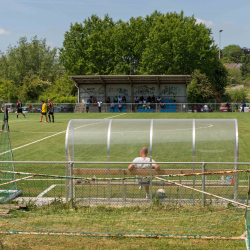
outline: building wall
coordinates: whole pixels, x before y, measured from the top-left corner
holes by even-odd
[[[154,84],[133,84],[133,100],[137,96],[138,98],[142,96],[145,98],[150,95],[152,98],[153,94],[156,97],[160,96],[162,98],[172,98],[176,95],[177,102],[181,102],[185,103],[187,99],[187,88],[185,84],[161,84],[159,89],[158,85]],[[101,84],[85,84],[79,86],[80,95],[79,102],[85,102],[90,96],[94,96],[97,100],[101,100],[102,102],[106,102],[105,97],[105,87]],[[126,99],[127,99],[127,103],[133,102],[131,92],[132,90],[131,85],[125,84],[106,84],[106,99],[109,95],[111,102],[115,96],[121,96],[125,95]]]

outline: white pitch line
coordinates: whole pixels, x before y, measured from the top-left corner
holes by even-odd
[[[54,185],[52,185],[41,193],[36,197],[40,198],[43,197],[45,194],[55,187],[56,187],[55,183]]]
[[[12,151],[28,146],[33,144],[44,140],[55,136],[66,132],[67,130],[60,132],[57,133],[46,137],[32,142],[16,148],[12,149]],[[127,113],[122,113],[124,114],[120,114],[116,116],[106,118],[104,119],[109,119],[115,117],[126,114]],[[76,128],[74,129],[78,129],[78,128],[90,125],[94,125],[92,124],[86,124],[88,125],[84,125]],[[0,154],[1,155],[2,155],[6,153],[10,152],[10,150],[7,151]]]

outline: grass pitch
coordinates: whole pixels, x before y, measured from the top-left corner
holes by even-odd
[[[239,158],[241,162],[249,162],[249,156],[250,137],[249,128],[250,114],[246,113],[201,113],[191,114],[187,113],[163,114],[132,114],[118,115],[109,114],[55,114],[55,123],[39,123],[40,114],[27,114],[27,118],[20,117],[16,120],[14,114],[10,114],[10,137],[15,161],[65,161],[65,133],[69,119],[102,119],[106,118],[119,119],[237,119],[239,127]],[[158,240],[146,239],[101,239],[61,237],[45,237],[23,236],[2,236],[0,240],[7,249],[18,249],[20,243],[25,249],[39,249],[46,245],[48,249],[233,249],[245,249],[245,243],[240,241],[215,241],[193,240],[180,240],[162,239]],[[64,175],[64,165],[31,165],[15,164],[15,170],[25,172]],[[40,192],[34,184],[34,189],[37,194]],[[36,241],[36,246],[30,243]],[[243,230],[238,225],[238,229]]]

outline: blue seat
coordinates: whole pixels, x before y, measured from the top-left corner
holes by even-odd
[[[115,108],[114,113],[117,113],[119,111],[116,109]]]
[[[173,112],[173,109],[169,109],[169,112]]]
[[[165,103],[168,103],[169,101],[169,99],[165,99]]]
[[[165,109],[165,112],[169,112],[169,109]]]
[[[122,109],[122,112],[126,112],[126,110],[124,109]]]
[[[173,109],[173,112],[176,112],[176,109]]]
[[[141,113],[141,109],[138,109],[138,112]]]
[[[145,113],[145,109],[142,109],[142,113]]]
[[[139,105],[138,109],[142,109],[142,105]]]
[[[169,99],[169,103],[172,103],[174,101],[171,99]]]
[[[160,112],[164,112],[164,109],[161,109]]]
[[[122,109],[126,109],[126,106],[122,106]]]
[[[169,104],[165,104],[165,110],[167,108],[168,109],[169,108]]]
[[[110,109],[110,113],[113,113],[115,111],[112,109]]]
[[[172,104],[169,104],[169,107],[170,109],[174,107],[173,106]]]
[[[153,112],[153,109],[150,109],[150,112]]]
[[[147,108],[146,112],[150,112],[149,108],[148,110]]]

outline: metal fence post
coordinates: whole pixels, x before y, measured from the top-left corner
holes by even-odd
[[[180,185],[179,189],[180,197],[180,202],[182,199],[182,188]],[[182,182],[182,178],[180,175],[180,179],[179,183],[181,184]],[[180,168],[180,174],[182,174],[182,170]]]
[[[206,181],[205,177],[207,176],[203,175],[202,176],[202,191],[205,192],[205,179]],[[202,207],[205,207],[205,195],[206,194],[202,193]],[[202,173],[205,173],[205,163],[202,163]]]
[[[123,205],[125,205],[126,199],[126,188],[124,182],[124,169],[122,169],[122,186],[123,198],[122,196],[123,201]]]
[[[72,163],[70,163],[70,203],[72,207],[73,205],[73,192],[74,194],[73,189],[74,189],[73,186],[73,177],[72,179],[73,175],[73,170],[74,164]]]

